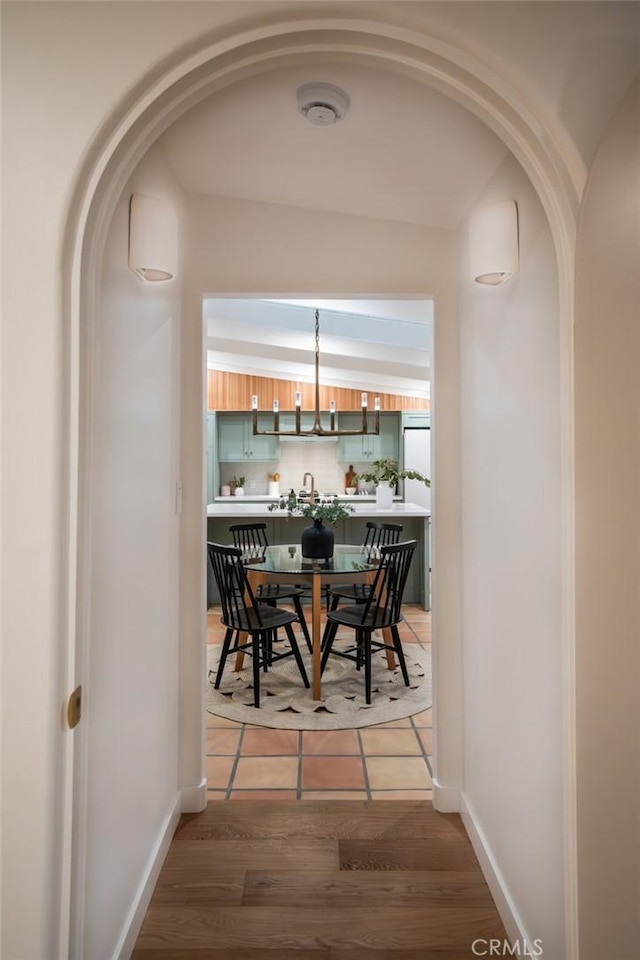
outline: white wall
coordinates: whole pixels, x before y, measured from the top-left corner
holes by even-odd
[[[640,154],[640,85],[638,81],[624,100],[596,157],[580,217],[577,253],[577,320],[575,336],[576,510],[577,563],[576,567],[577,755],[580,926],[581,960],[631,960],[639,955],[640,933],[640,608],[640,512],[637,505],[640,486]]]
[[[88,580],[89,626],[89,660],[84,678],[86,711],[83,722],[88,764],[83,930],[84,942],[77,955],[98,960],[111,958],[143,881],[151,852],[162,837],[177,802],[178,736],[178,518],[175,512],[175,485],[178,474],[180,397],[180,278],[164,283],[143,283],[127,267],[129,198],[132,191],[168,200],[180,217],[181,195],[161,151],[155,147],[136,171],[119,202],[112,221],[105,251],[99,322],[94,332],[93,427],[91,546],[92,565]]]
[[[337,294],[377,293],[391,297],[401,293],[419,295],[429,293],[438,281],[437,268],[451,250],[448,231],[407,224],[284,206],[208,196],[191,196],[189,200],[190,222],[190,275],[202,285],[207,284],[202,293],[296,293],[333,291]]]
[[[517,164],[509,158],[495,176],[477,204],[497,199],[515,199],[519,209],[521,272],[501,288],[484,287],[470,282],[463,234],[460,287],[461,329],[463,544],[464,766],[464,794],[477,830],[483,834],[528,936],[544,940],[545,960],[564,960],[563,925],[562,684],[560,581],[561,568],[560,515],[560,334],[558,320],[558,293],[552,241],[540,204]]]

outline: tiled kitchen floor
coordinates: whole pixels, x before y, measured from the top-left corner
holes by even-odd
[[[330,731],[305,731],[281,730],[249,725],[207,714],[207,796],[209,800],[276,799],[432,799],[432,710],[428,710],[412,717],[365,728]],[[431,615],[417,605],[404,605],[405,623],[401,625],[402,644],[418,643],[426,650],[431,651]],[[221,643],[224,631],[219,622],[219,609],[212,607],[208,612],[208,643]]]

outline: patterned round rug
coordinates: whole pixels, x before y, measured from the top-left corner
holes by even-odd
[[[372,704],[365,704],[364,671],[357,671],[354,663],[338,657],[331,657],[322,676],[322,700],[314,701],[310,689],[305,689],[293,657],[274,664],[260,679],[261,709],[253,707],[252,666],[250,657],[246,657],[243,670],[236,673],[233,668],[234,655],[229,657],[220,688],[216,691],[213,685],[221,647],[217,645],[208,648],[207,710],[212,714],[250,724],[277,728],[307,730],[326,730],[364,727],[408,717],[427,709],[432,703],[431,655],[416,643],[408,643],[403,646],[411,686],[405,687],[399,665],[392,671],[388,670],[384,652],[376,653],[372,659]],[[301,650],[309,680],[312,676],[311,657],[302,643]]]

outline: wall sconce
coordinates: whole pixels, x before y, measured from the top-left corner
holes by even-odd
[[[469,261],[471,277],[475,282],[487,285],[499,285],[505,282],[519,270],[518,219],[517,204],[512,200],[503,200],[480,208],[471,215],[469,223]]]
[[[129,232],[129,268],[140,278],[147,281],[163,281],[172,279],[176,273],[177,261],[177,221],[175,212],[169,203],[154,197],[133,194],[130,201]]]

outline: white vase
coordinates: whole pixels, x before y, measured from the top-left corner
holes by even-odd
[[[376,487],[376,507],[379,509],[386,509],[392,507],[393,501],[393,489],[388,481],[379,481]]]
[[[242,487],[236,487],[234,491],[234,495],[237,497],[241,497],[244,496],[244,488]]]

